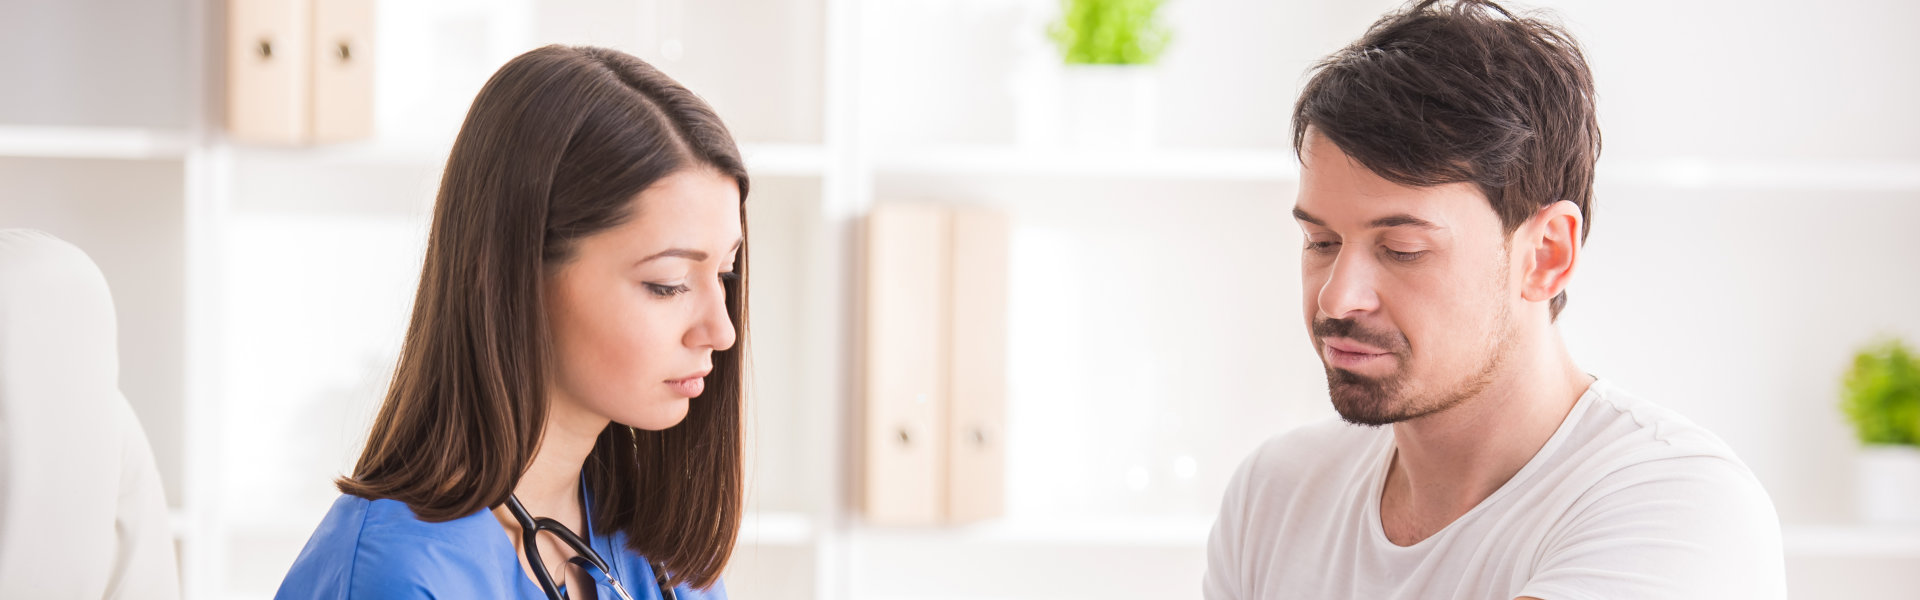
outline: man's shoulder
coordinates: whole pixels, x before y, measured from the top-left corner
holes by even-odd
[[[1569,509],[1603,512],[1618,510],[1643,511],[1666,496],[1682,495],[1691,501],[1670,506],[1676,517],[1701,512],[1746,514],[1759,524],[1775,519],[1771,500],[1753,472],[1720,437],[1677,412],[1603,381],[1595,383],[1592,395],[1558,460],[1560,489],[1579,492]],[[1688,518],[1707,518],[1698,514]]]
[[[1537,536],[1542,547],[1523,596],[1573,596],[1599,585],[1617,586],[1623,597],[1664,597],[1680,588],[1687,597],[1778,597],[1783,584],[1778,516],[1765,489],[1722,439],[1676,412],[1609,385],[1596,384],[1569,433],[1576,434],[1559,450],[1554,469],[1534,479],[1536,508],[1551,516],[1551,525]]]
[[[1682,464],[1702,465],[1708,468],[1747,472],[1746,467],[1727,443],[1709,430],[1676,411],[1620,387],[1607,380],[1598,380],[1591,386],[1589,402],[1570,436],[1575,447],[1569,449],[1612,471],[1645,463],[1676,461]]]

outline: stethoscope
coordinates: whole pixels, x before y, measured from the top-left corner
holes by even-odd
[[[549,518],[533,518],[511,493],[506,504],[520,526],[526,558],[543,590],[549,600],[567,600],[567,595],[560,591],[540,558],[537,543],[537,534],[541,531],[552,532],[576,554],[569,561],[588,573],[595,581],[612,589],[623,600],[634,600],[614,576],[609,564],[586,542],[564,525]],[[660,590],[662,600],[678,600],[660,564],[656,562],[651,564]]]

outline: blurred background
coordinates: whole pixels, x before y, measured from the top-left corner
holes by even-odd
[[[1207,531],[1231,470],[1262,440],[1333,413],[1301,320],[1289,111],[1311,63],[1358,36],[1392,0],[1165,0],[1156,13],[1165,48],[1118,72],[1063,65],[1063,2],[1046,0],[377,0],[355,57],[371,65],[367,131],[347,142],[255,142],[234,134],[228,2],[217,0],[0,1],[0,226],[41,228],[85,248],[106,273],[119,311],[122,387],[150,435],[167,487],[188,598],[268,598],[336,494],[330,480],[350,468],[383,393],[406,323],[439,172],[472,95],[506,59],[546,43],[611,45],[647,59],[710,101],[735,132],[753,176],[748,519],[727,579],[735,598],[1198,598]],[[1920,529],[1863,519],[1859,440],[1840,409],[1843,376],[1859,347],[1886,336],[1920,339],[1920,35],[1920,5],[1902,0],[1570,0],[1512,5],[1550,9],[1584,44],[1597,79],[1604,143],[1591,239],[1561,324],[1576,359],[1588,370],[1677,410],[1718,433],[1746,460],[1772,495],[1782,521],[1793,596],[1920,598]],[[874,212],[907,205],[984,209],[1005,217],[1004,330],[1003,456],[991,518],[884,525],[863,511],[868,345],[869,258],[865,221]]]

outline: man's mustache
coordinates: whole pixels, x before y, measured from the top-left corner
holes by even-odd
[[[1397,331],[1379,331],[1367,329],[1356,320],[1350,319],[1319,318],[1314,321],[1311,328],[1312,335],[1317,339],[1332,337],[1344,338],[1381,349],[1394,354],[1403,353],[1408,345],[1405,336]]]

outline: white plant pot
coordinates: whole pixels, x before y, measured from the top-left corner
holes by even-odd
[[[1125,65],[1069,65],[1062,72],[1062,122],[1065,126],[1064,139],[1067,146],[1088,149],[1122,149],[1139,150],[1151,147],[1155,142],[1158,111],[1158,80],[1156,70],[1148,66]]]
[[[1857,477],[1858,507],[1865,522],[1876,525],[1905,525],[1920,526],[1920,447],[1901,445],[1872,445],[1861,448],[1857,460]]]
[[[1158,111],[1158,76],[1156,67],[1141,65],[1062,65],[1050,49],[1046,55],[1034,57],[1009,75],[1008,82],[1010,95],[1014,101],[1017,145],[1031,148],[1054,148],[1139,150],[1151,147],[1156,143]]]

